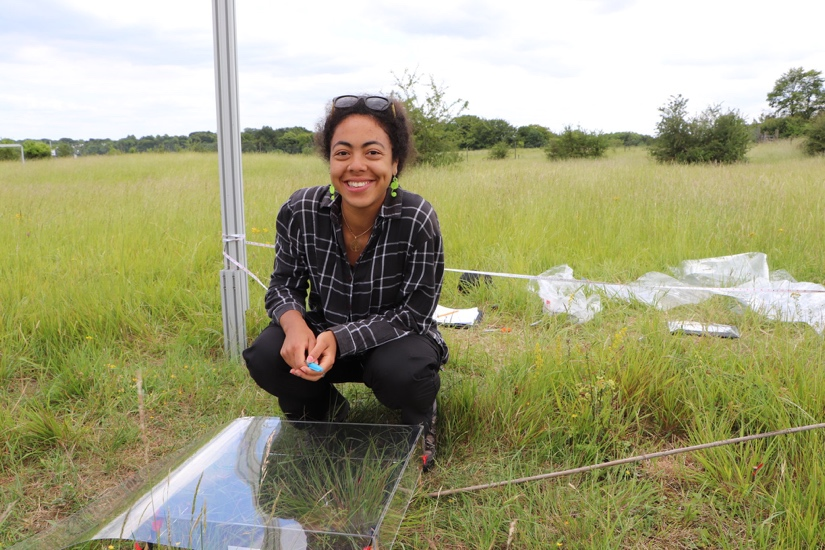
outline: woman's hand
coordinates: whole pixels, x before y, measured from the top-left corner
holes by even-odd
[[[306,359],[309,362],[317,363],[322,368],[322,372],[314,372],[307,368],[312,374],[317,376],[316,380],[322,377],[333,367],[337,351],[337,341],[334,335],[331,331],[325,331],[318,335],[315,345],[310,351]],[[310,380],[314,378],[306,376]]]
[[[298,311],[288,311],[279,318],[279,323],[284,331],[285,337],[284,343],[280,352],[281,356],[284,360],[292,369],[293,375],[297,369],[305,368],[310,374],[312,371],[306,367],[307,352],[316,346],[316,338],[314,334]]]

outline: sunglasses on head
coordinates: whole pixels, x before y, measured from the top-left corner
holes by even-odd
[[[341,95],[332,100],[333,109],[344,109],[351,108],[361,102],[369,109],[373,111],[382,112],[386,110],[391,106],[394,117],[395,115],[395,108],[391,101],[387,97],[379,96],[367,96]]]

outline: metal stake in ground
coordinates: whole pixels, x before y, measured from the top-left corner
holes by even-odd
[[[521,484],[526,482],[568,476],[614,466],[638,462],[668,456],[739,443],[771,437],[825,428],[825,423],[821,423],[785,429],[777,431],[729,439],[653,453],[640,455],[593,465],[521,478],[461,488],[435,491],[424,496],[434,498],[459,493],[471,492],[509,485]]]

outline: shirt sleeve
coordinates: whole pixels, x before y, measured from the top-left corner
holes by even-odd
[[[423,223],[419,225],[416,234],[410,236],[410,248],[402,268],[403,280],[400,286],[399,298],[393,306],[380,312],[355,321],[330,327],[337,340],[339,356],[345,356],[362,352],[385,343],[413,333],[436,337],[437,333],[432,316],[438,303],[442,285],[444,269],[444,257],[443,242],[435,212],[430,209]]]
[[[288,201],[282,206],[277,217],[274,266],[268,289],[265,295],[265,308],[270,318],[276,322],[286,311],[295,310],[304,315],[306,308],[306,300],[308,288],[308,272],[303,255],[300,251],[299,243],[300,237],[300,227]]]

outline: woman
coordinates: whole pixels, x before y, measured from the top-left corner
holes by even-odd
[[[449,353],[432,317],[440,295],[444,266],[442,237],[434,209],[424,198],[400,188],[397,179],[413,151],[409,119],[402,103],[390,97],[346,95],[334,99],[316,135],[316,142],[329,165],[331,185],[297,190],[278,213],[275,265],[264,303],[272,322],[243,354],[251,376],[260,387],[278,397],[280,407],[289,420],[344,421],[350,405],[332,384],[363,381],[386,407],[400,409],[402,424],[424,425],[425,451],[422,460],[425,471],[432,467],[435,456],[436,396],[440,386],[439,370]]]

